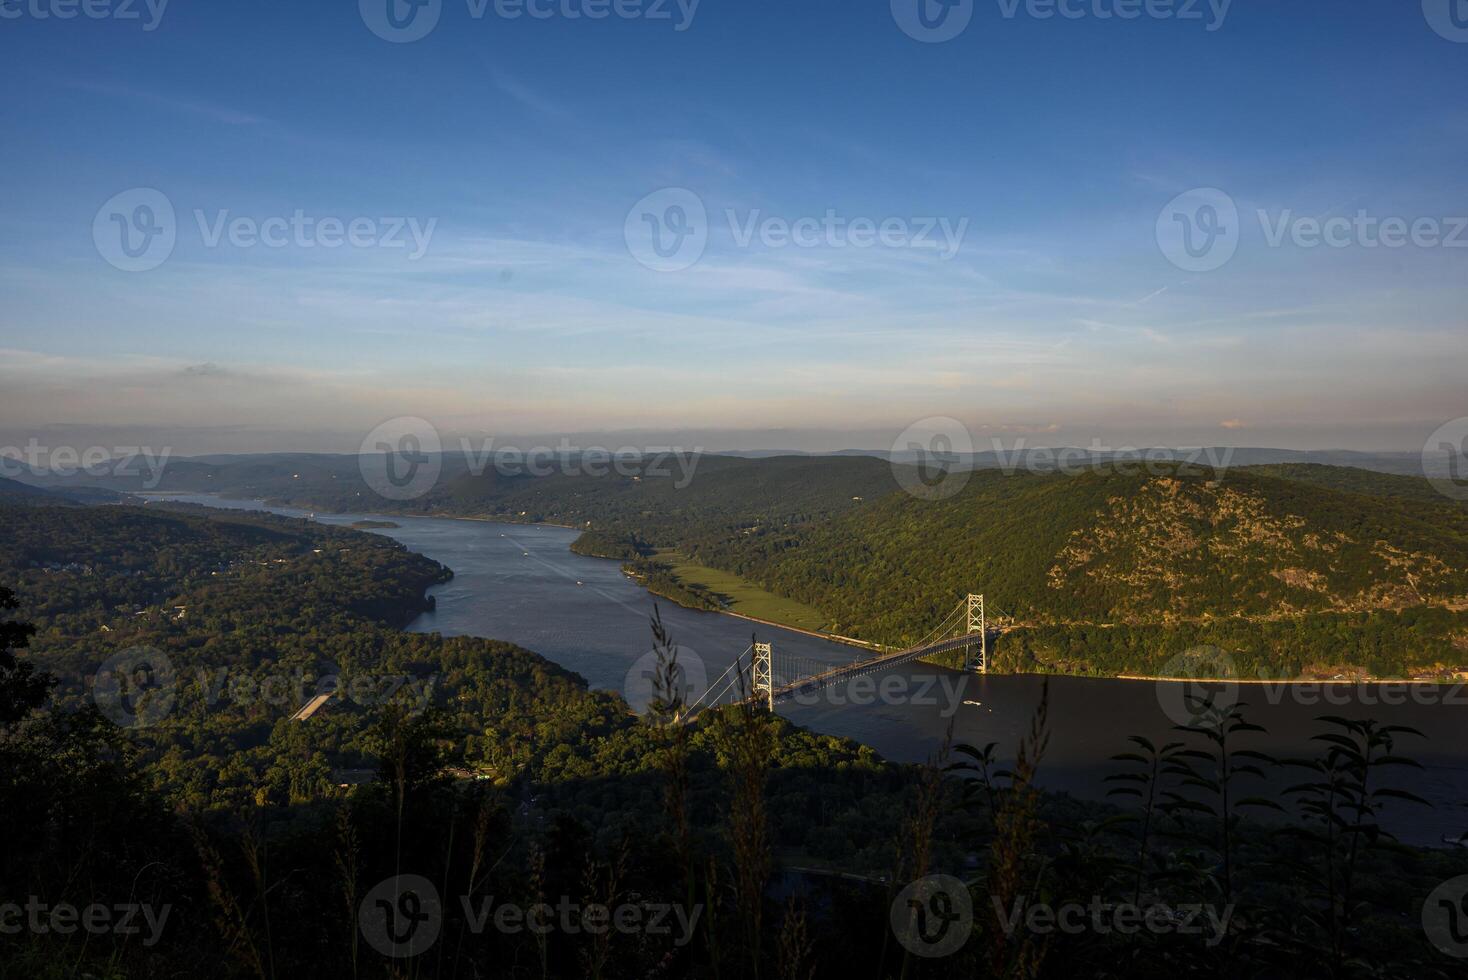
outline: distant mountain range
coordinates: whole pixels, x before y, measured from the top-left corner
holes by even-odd
[[[1440,476],[1448,474],[1449,455],[1408,452],[1363,452],[1347,450],[1293,450],[1253,447],[1150,448],[1121,451],[1098,451],[1076,447],[1023,447],[1005,450],[922,457],[919,453],[868,449],[848,449],[825,453],[770,449],[737,450],[702,454],[703,458],[768,459],[786,457],[813,459],[871,458],[906,464],[942,462],[952,468],[1051,471],[1061,467],[1074,467],[1140,459],[1188,461],[1216,468],[1290,464],[1310,464],[1354,468],[1407,476]],[[352,479],[358,472],[358,457],[353,454],[308,453],[252,453],[171,457],[165,461],[163,481],[150,471],[146,460],[136,460],[125,476],[95,475],[79,472],[61,475],[9,466],[4,470],[13,481],[35,486],[97,486],[115,490],[235,490],[272,485],[284,480],[308,482],[321,478]],[[461,453],[438,453],[446,478],[472,471],[475,461]],[[496,449],[506,459],[517,458],[515,449]]]
[[[1138,459],[1168,459],[1194,461],[1206,464],[1216,461],[1226,467],[1283,464],[1312,464],[1358,468],[1402,475],[1423,475],[1423,454],[1416,452],[1363,452],[1347,450],[1292,450],[1250,447],[1146,448],[1122,451],[1097,451],[1075,447],[1018,447],[1012,450],[949,454],[946,458],[959,465],[975,469],[1020,468],[1042,471],[1055,468],[1062,459],[1070,466]],[[868,456],[905,463],[919,462],[918,453],[852,449],[823,454],[758,450],[726,452],[720,455],[757,458],[785,455]],[[1430,458],[1434,475],[1445,474],[1447,455]]]

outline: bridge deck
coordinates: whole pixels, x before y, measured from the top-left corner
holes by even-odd
[[[855,663],[836,667],[817,675],[777,687],[773,690],[773,699],[777,701],[792,696],[818,690],[872,671],[891,667],[932,654],[947,652],[973,645],[978,642],[980,634],[976,632],[929,644],[871,658]]]

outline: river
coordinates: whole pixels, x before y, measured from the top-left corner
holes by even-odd
[[[399,526],[375,530],[454,570],[454,580],[432,590],[438,607],[410,624],[410,631],[487,637],[516,643],[582,675],[593,687],[623,691],[635,705],[645,698],[653,596],[622,574],[619,562],[578,556],[568,549],[580,532],[559,527],[422,517],[318,514],[202,495],[157,495],[152,498],[239,509],[261,509],[338,526],[373,517]],[[1397,783],[1430,801],[1433,808],[1395,806],[1386,822],[1405,842],[1437,846],[1444,835],[1468,832],[1468,688],[1419,688],[1379,685],[1323,690],[1245,685],[1240,690],[1251,720],[1269,729],[1240,745],[1288,758],[1318,754],[1319,715],[1335,714],[1415,727],[1427,737],[1403,739],[1398,750],[1422,763],[1422,770],[1398,770]],[[895,761],[924,762],[939,749],[951,723],[954,741],[980,745],[996,741],[1007,758],[1029,726],[1044,679],[1030,675],[970,675],[913,663],[824,692],[811,703],[777,705],[780,715],[815,731],[856,739]],[[1050,741],[1040,766],[1041,785],[1087,799],[1104,798],[1107,774],[1119,771],[1111,756],[1130,749],[1126,736],[1140,733],[1159,743],[1178,738],[1163,703],[1177,698],[1176,686],[1145,681],[1056,677],[1050,679]],[[792,657],[835,666],[864,654],[857,648],[723,614],[689,610],[662,600],[662,619],[681,648],[695,695],[723,674],[754,636],[775,646],[777,680]],[[1249,787],[1245,779],[1240,795],[1275,793],[1281,786]]]

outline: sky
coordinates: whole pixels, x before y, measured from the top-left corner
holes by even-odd
[[[1414,450],[1443,422],[1468,414],[1468,102],[1468,10],[1441,0],[1151,0],[871,0],[387,0],[229,3],[128,0],[0,0],[0,167],[0,444],[169,445],[178,453],[356,449],[371,429],[396,416],[418,416],[451,433],[679,436],[706,448],[888,448],[903,428],[932,417],[958,419],[976,444],[1256,446]]]

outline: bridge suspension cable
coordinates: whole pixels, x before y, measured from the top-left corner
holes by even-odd
[[[737,678],[737,672],[742,674],[743,657],[753,649],[752,645],[746,648],[724,672],[709,685],[699,699],[686,709],[685,716],[690,717],[703,706],[711,706],[717,703],[718,699],[728,692]],[[721,683],[723,689],[710,700],[715,691],[720,689]],[[703,703],[708,700],[708,705]]]
[[[966,609],[966,600],[958,603],[939,625],[932,630],[922,639],[911,647],[922,647],[945,635],[945,631],[953,630],[957,625],[957,619],[965,613]]]
[[[988,630],[984,595],[970,594],[959,602],[918,642],[899,650],[877,650],[873,656],[857,656],[847,663],[829,664],[802,655],[777,652],[772,644],[756,642],[747,647],[683,714],[685,720],[690,719],[702,709],[715,706],[734,689],[735,684],[747,680],[748,686],[739,687],[745,701],[757,699],[772,709],[776,700],[805,689],[819,689],[872,671],[891,667],[928,655],[966,649],[977,644],[979,651],[977,661],[969,660],[965,664],[981,671],[987,671]],[[744,661],[745,655],[751,656],[747,676]]]

